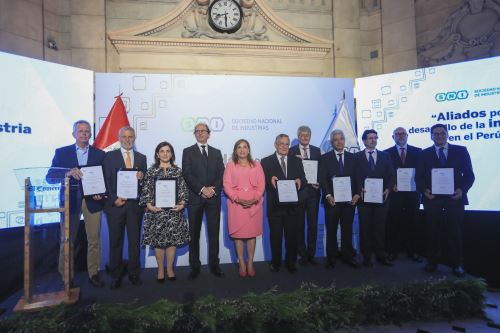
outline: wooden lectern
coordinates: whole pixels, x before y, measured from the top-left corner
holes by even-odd
[[[78,301],[80,288],[71,288],[71,272],[70,259],[72,255],[71,250],[69,236],[69,178],[66,176],[64,180],[64,207],[45,209],[38,209],[35,207],[31,207],[32,201],[31,181],[29,177],[25,179],[25,215],[24,238],[24,294],[15,306],[14,311],[34,311],[43,309],[43,308],[57,305],[61,303],[72,304]],[[31,241],[32,236],[31,223],[31,215],[37,213],[50,213],[52,212],[59,212],[64,213],[64,272],[63,276],[64,284],[64,290],[41,294],[34,294],[33,285],[33,278],[34,272]]]

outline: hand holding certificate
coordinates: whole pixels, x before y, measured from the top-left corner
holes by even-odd
[[[415,168],[398,168],[397,171],[397,191],[401,192],[406,191],[404,192],[409,192],[416,191],[415,176]]]
[[[177,184],[175,179],[157,179],[155,182],[155,206],[161,208],[172,208],[176,206],[177,198]]]
[[[282,203],[288,203],[297,202],[298,198],[295,180],[278,180],[277,182],[277,186],[279,202]]]
[[[431,182],[432,187],[431,191],[433,195],[453,195],[455,191],[454,184],[454,168],[435,168],[431,170]]]
[[[117,172],[117,197],[124,199],[137,199],[138,195],[138,187],[137,170],[126,169],[122,169]]]
[[[82,175],[81,180],[83,195],[88,196],[96,195],[105,193],[106,191],[105,183],[104,178],[102,166],[98,165],[96,166],[84,166],[80,168]]]
[[[352,201],[352,197],[351,180],[349,176],[345,177],[334,177],[332,178],[333,188],[333,192],[335,200],[335,202],[350,202]]]
[[[314,160],[302,160],[304,171],[308,184],[316,184],[318,183],[317,179],[318,167],[318,161]]]
[[[383,203],[383,179],[381,178],[366,178],[364,184],[364,202],[367,203]]]

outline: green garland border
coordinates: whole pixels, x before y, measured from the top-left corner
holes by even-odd
[[[293,292],[283,293],[272,290],[259,295],[250,293],[237,299],[218,299],[211,296],[186,304],[173,303],[165,299],[146,306],[137,306],[137,304],[94,304],[82,306],[60,306],[35,313],[26,313],[14,314],[0,322],[0,332],[7,332],[181,332],[185,333],[192,332],[291,332],[332,332],[338,329],[350,329],[367,325],[399,324],[409,321],[423,321],[446,320],[469,318],[484,318],[483,306],[485,298],[486,283],[480,279],[450,280],[445,279],[435,280],[423,281],[396,286],[366,285],[358,287],[338,289],[334,287],[322,288],[306,283]]]

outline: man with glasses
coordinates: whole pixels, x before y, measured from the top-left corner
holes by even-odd
[[[466,147],[447,143],[448,133],[446,125],[438,124],[431,127],[431,135],[434,145],[422,151],[421,157],[417,169],[417,188],[423,195],[423,201],[427,224],[427,264],[424,269],[428,272],[435,272],[438,264],[444,253],[448,255],[448,261],[452,268],[453,273],[458,277],[463,277],[465,273],[462,267],[462,224],[464,213],[464,206],[468,204],[467,193],[474,183],[475,178],[472,167],[471,159]],[[441,168],[452,168],[454,190],[452,194],[446,195],[432,193],[432,170]]]
[[[388,252],[388,258],[391,262],[396,259],[399,251],[405,250],[411,260],[418,262],[423,261],[417,254],[416,242],[418,232],[417,225],[417,215],[420,203],[420,194],[414,189],[411,191],[399,191],[396,182],[390,195],[388,220],[387,221],[386,248]],[[396,145],[384,151],[391,156],[395,174],[399,168],[407,168],[412,169],[414,175],[421,149],[407,144],[408,136],[406,129],[402,127],[397,127],[393,132],[392,137]]]
[[[279,272],[282,260],[282,239],[284,233],[285,241],[285,249],[286,267],[290,273],[296,272],[297,248],[297,228],[301,210],[300,211],[299,202],[286,203],[280,202],[277,189],[277,181],[282,180],[294,180],[297,190],[300,190],[306,181],[302,163],[300,159],[295,156],[288,156],[289,151],[290,141],[288,134],[279,134],[274,141],[275,152],[261,160],[261,164],[265,173],[267,202],[267,214],[270,232],[271,253],[272,257],[270,268],[272,272]]]
[[[201,262],[199,257],[200,249],[200,237],[203,215],[205,212],[208,234],[209,252],[208,261],[211,273],[218,277],[223,277],[224,274],[219,265],[219,239],[220,223],[221,195],[223,180],[224,166],[221,151],[207,144],[210,134],[210,130],[207,124],[201,122],[195,126],[194,133],[197,142],[193,145],[184,149],[183,153],[182,162],[183,176],[189,188],[188,211],[188,217],[190,233],[189,254],[189,261],[191,269],[189,277],[193,279],[197,278],[200,273]]]

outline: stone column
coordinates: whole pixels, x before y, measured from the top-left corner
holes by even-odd
[[[360,41],[360,16],[359,1],[345,0],[333,0],[333,28],[334,44],[335,72],[335,77],[350,77],[352,78],[361,76],[361,64]]]
[[[388,73],[407,70],[417,68],[416,32],[415,23],[415,13],[414,0],[382,0],[381,4],[382,14],[382,38],[383,60],[383,72]]]

